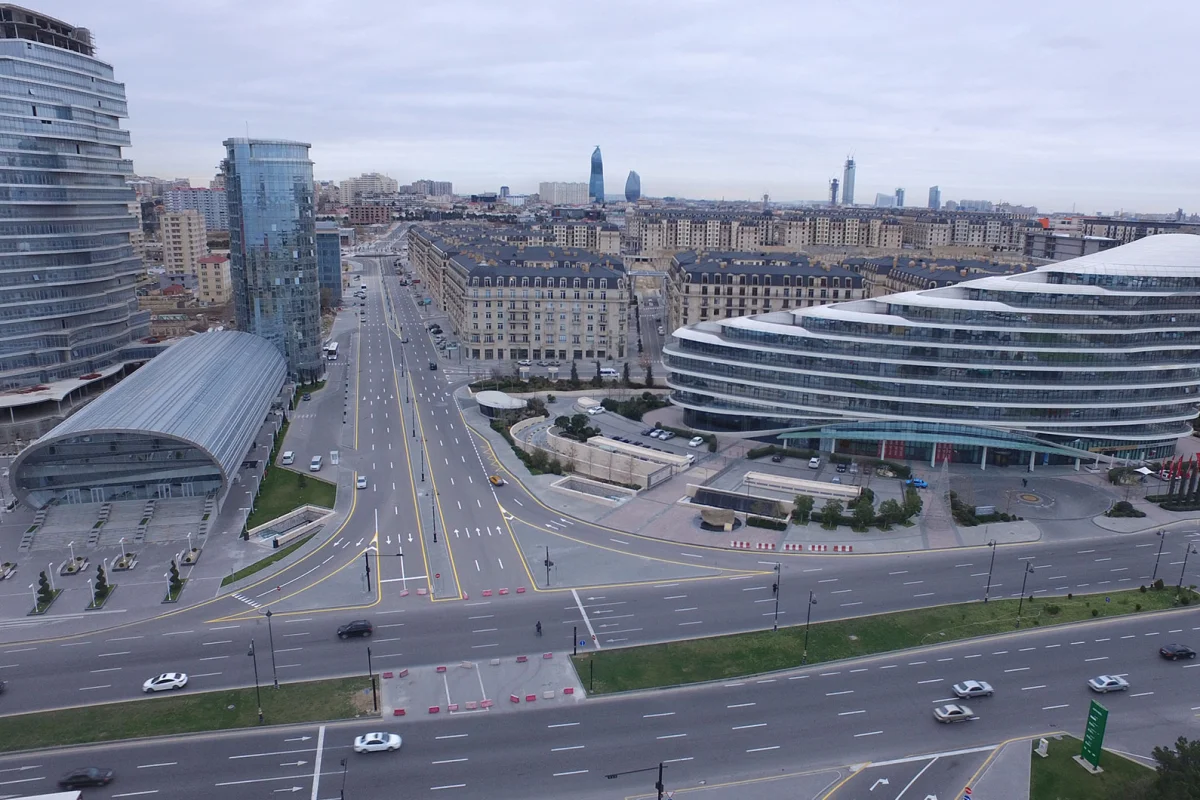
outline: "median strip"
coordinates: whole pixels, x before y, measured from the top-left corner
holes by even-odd
[[[1022,605],[1017,599],[957,604],[811,624],[749,633],[603,650],[573,657],[573,662],[590,694],[638,690],[741,677],[790,668],[1014,631],[1019,611],[1022,629],[1165,610],[1200,600],[1194,590],[1163,587],[1078,596],[1026,598]]]

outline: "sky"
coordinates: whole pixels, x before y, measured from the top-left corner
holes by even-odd
[[[943,200],[980,199],[1035,205],[1042,211],[1200,211],[1200,106],[1193,98],[1200,50],[1194,43],[1200,4],[1146,0],[1133,5],[1107,0],[976,2],[865,0],[607,0],[589,3],[529,0],[320,0],[25,0],[26,5],[92,31],[99,58],[113,65],[128,94],[135,169],[139,174],[189,178],[206,186],[223,154],[221,140],[234,135],[310,142],[316,178],[336,180],[374,170],[406,183],[421,178],[452,180],[456,192],[536,192],[538,181],[587,181],[591,149],[602,146],[607,193],[620,194],[630,169],[639,171],[645,195],[790,201],[823,199],[849,153],[857,159],[856,202],[904,187],[908,205],[924,205],[929,185],[940,185]]]

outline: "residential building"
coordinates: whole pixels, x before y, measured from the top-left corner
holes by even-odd
[[[891,294],[950,286],[990,275],[1009,275],[1027,271],[1029,266],[1021,264],[1007,264],[967,259],[948,259],[932,261],[896,258],[896,264],[869,282],[867,297],[878,297]]]
[[[146,246],[145,235],[143,229],[143,219],[140,201],[135,200],[127,204],[130,214],[136,219],[136,229],[130,232],[130,243],[136,257],[145,265],[146,261]]]
[[[812,264],[806,255],[798,253],[762,252],[711,252],[691,250],[674,255],[665,281],[669,330],[697,322],[738,317],[862,298],[864,282],[861,275],[844,267]]]
[[[350,225],[363,226],[388,223],[392,219],[390,206],[377,204],[357,204],[350,206],[348,213],[348,221]]]
[[[438,310],[447,314],[449,331],[460,341],[464,357],[473,360],[543,359],[604,361],[626,358],[630,347],[627,327],[630,286],[621,260],[568,247],[512,246],[493,237],[489,229],[467,225],[414,226],[408,235],[410,263]]]
[[[935,185],[930,187],[928,193],[928,208],[935,211],[940,209],[941,205],[941,192],[939,187]]]
[[[899,249],[903,242],[900,220],[870,209],[822,209],[818,211],[785,212],[768,216],[760,214],[695,211],[668,211],[635,209],[626,215],[626,236],[640,254],[649,256],[666,255],[689,249],[742,252],[771,247],[799,250],[809,247],[861,247]]]
[[[413,194],[435,197],[447,197],[453,194],[452,187],[452,183],[448,181],[436,181],[425,179],[412,182]]]
[[[328,290],[330,294],[329,303],[333,306],[341,305],[343,295],[343,287],[341,273],[341,247],[339,227],[335,221],[316,221],[315,226],[316,252],[319,288],[323,291]]]
[[[850,206],[854,205],[855,189],[856,165],[853,157],[848,157],[845,161],[842,184],[842,199],[843,205]]]
[[[1105,237],[1076,235],[1046,230],[1030,232],[1026,234],[1024,253],[1032,259],[1042,259],[1050,261],[1059,261],[1089,255],[1118,246],[1120,242],[1116,239]]]
[[[339,187],[341,204],[346,205],[352,205],[360,203],[365,199],[389,198],[398,193],[398,182],[394,179],[379,173],[365,173],[357,177],[353,177],[342,181]]]
[[[591,158],[589,188],[589,200],[594,203],[604,203],[604,189],[603,166],[600,148],[597,144]]]
[[[226,178],[231,225],[230,252],[235,311],[238,328],[261,336],[272,342],[286,358],[289,374],[294,380],[309,381],[319,378],[326,364],[321,353],[319,290],[315,247],[314,192],[309,144],[291,141],[233,138],[225,140],[226,157],[221,166]]]
[[[219,255],[211,255],[197,259],[197,264],[195,296],[202,304],[221,305],[231,302],[233,295],[233,291],[230,268],[230,260],[227,256]]]
[[[894,204],[895,208],[904,208],[905,191],[902,187],[896,187],[894,195],[895,199]]]
[[[683,409],[686,427],[763,435],[770,432],[795,445],[871,458],[912,459],[935,465],[947,461],[1022,467],[1031,472],[1046,464],[1080,465],[1170,458],[1181,438],[1190,437],[1200,395],[1200,237],[1166,234],[1019,274],[989,276],[952,285],[842,303],[694,324],[675,332],[664,351],[672,402]]]
[[[625,197],[628,202],[637,202],[641,197],[641,186],[639,173],[631,170],[627,178],[625,186]]]
[[[229,212],[224,188],[175,188],[166,191],[164,206],[167,212],[199,211],[203,217],[206,229],[213,231],[229,231]]]
[[[620,255],[620,231],[615,225],[604,223],[580,222],[564,222],[553,222],[552,230],[553,238],[549,243],[559,246],[584,249],[603,254]]]
[[[539,197],[541,202],[550,205],[586,205],[588,201],[588,183],[541,182],[539,186]]]
[[[135,288],[145,271],[133,247],[139,224],[129,205],[135,201],[132,164],[121,152],[131,141],[119,121],[127,116],[124,85],[115,79],[112,67],[96,58],[88,30],[15,5],[0,4],[0,94],[9,99],[0,122],[0,146],[6,150],[0,201],[0,303],[6,310],[0,321],[0,443],[30,442],[160,349],[138,342],[149,335],[149,314],[139,310]]]
[[[181,212],[168,212],[160,217],[160,227],[163,246],[163,266],[169,272],[182,272],[193,275],[197,275],[197,262],[208,254],[207,241],[204,220],[199,211],[190,210]]]
[[[1114,239],[1123,244],[1149,236],[1171,233],[1196,234],[1200,232],[1200,224],[1179,222],[1138,220],[1132,219],[1096,217],[1084,217],[1082,221],[1082,234],[1089,236],[1096,236]]]

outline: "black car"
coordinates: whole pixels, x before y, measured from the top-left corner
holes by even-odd
[[[1162,646],[1159,650],[1160,656],[1172,660],[1185,659],[1195,659],[1197,654],[1196,651],[1184,645],[1176,643],[1172,643]]]
[[[306,393],[302,395],[302,401],[311,401],[311,394]]]
[[[63,775],[58,781],[58,787],[68,789],[73,789],[86,787],[105,786],[113,780],[114,773],[112,769],[93,767],[73,769]]]
[[[434,361],[430,361],[429,364],[429,369],[435,371],[438,369],[437,363]]]
[[[339,638],[346,639],[353,636],[370,637],[373,632],[373,626],[369,620],[356,620],[341,626],[337,629],[337,634]]]
[[[784,458],[783,454],[774,454],[770,460],[774,463],[779,463],[783,462]]]
[[[836,472],[841,473],[846,473],[848,466],[844,463],[837,463],[836,466]]]

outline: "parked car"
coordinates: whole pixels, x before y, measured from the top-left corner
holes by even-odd
[[[532,366],[532,361],[527,359],[522,359],[517,362],[518,366],[527,367]]]
[[[656,436],[655,430],[657,429],[652,428],[641,431],[641,436]]]
[[[848,468],[846,463],[836,463],[836,472],[841,473],[846,473]]]
[[[1100,693],[1106,693],[1116,691],[1126,691],[1129,687],[1129,683],[1125,678],[1118,676],[1101,675],[1091,679],[1087,682],[1089,687],[1095,692]]]
[[[346,639],[352,637],[370,637],[373,632],[373,626],[370,621],[364,619],[360,620],[356,620],[338,627],[337,632],[337,636],[341,639]]]
[[[676,434],[673,432],[668,430],[664,430],[659,436],[660,440],[665,441],[675,438]]]
[[[988,682],[973,680],[968,680],[953,686],[952,689],[955,695],[960,698],[989,697],[993,695],[993,688]]]
[[[956,704],[948,704],[934,709],[933,714],[936,720],[943,723],[965,722],[975,718],[973,711],[968,707]]]
[[[821,466],[821,458],[816,456],[810,458],[808,465],[809,469],[819,469]]]
[[[1159,652],[1160,656],[1172,660],[1176,660],[1184,658],[1189,659],[1195,659],[1197,654],[1196,651],[1187,646],[1176,643],[1171,643],[1160,647]]]
[[[183,673],[176,673],[172,672],[162,674],[147,680],[143,685],[143,692],[150,693],[184,688],[188,682],[188,676]]]
[[[774,463],[782,463],[784,459],[783,455],[778,453],[771,456],[771,461]]]
[[[920,489],[924,488],[928,488],[928,484],[925,480],[917,478],[905,480],[905,485]]]
[[[693,448],[701,446],[705,443],[705,439],[700,436],[696,436],[688,441],[688,446]]]
[[[401,737],[396,734],[381,732],[374,732],[355,737],[353,748],[356,753],[395,751],[400,749],[402,742]]]
[[[587,409],[587,413],[590,415],[597,415],[605,413],[605,409],[601,406],[597,405]]]

